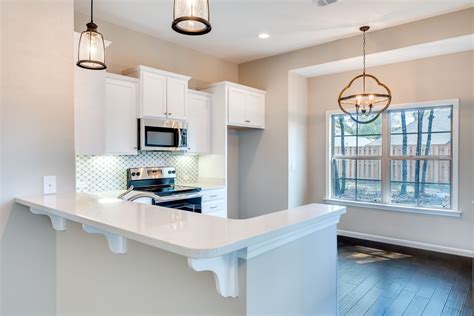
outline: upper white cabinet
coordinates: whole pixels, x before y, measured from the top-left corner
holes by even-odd
[[[209,89],[205,90],[220,96],[224,96],[223,105],[226,110],[226,122],[228,126],[255,128],[265,128],[265,91],[226,81],[210,85]],[[222,98],[218,98],[217,99],[222,100]]]
[[[210,117],[211,95],[207,93],[192,90],[188,90],[187,116],[188,118],[188,153],[196,153],[203,154],[210,153]]]
[[[186,119],[187,115],[187,102],[188,82],[187,80],[179,79],[175,78],[167,77],[167,87],[166,91],[167,109],[167,117],[175,119]]]
[[[111,74],[107,74],[106,83],[106,154],[137,154],[137,118],[138,92],[138,80],[128,77]]]
[[[133,154],[137,154],[137,118],[138,92],[138,79],[106,73],[100,78],[94,70],[75,76],[75,150],[77,155]]]
[[[228,105],[228,124],[235,124],[244,125],[246,120],[245,113],[245,105],[247,96],[245,91],[231,87],[229,87],[227,91]]]
[[[245,113],[245,124],[247,125],[259,127],[264,127],[265,123],[265,93],[259,93],[250,91],[246,94]]]
[[[137,67],[124,71],[123,75],[134,77],[140,80],[138,115],[139,118],[158,118],[187,119],[187,94],[189,77],[148,67],[144,66],[137,66]]]
[[[138,115],[141,117],[161,117],[166,118],[167,113],[166,98],[166,78],[165,76],[149,72],[143,72],[141,78],[141,98],[139,110]]]

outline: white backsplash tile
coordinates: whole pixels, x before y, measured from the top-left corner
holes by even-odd
[[[177,175],[176,182],[181,183],[187,183],[197,182],[198,178],[198,156],[190,155],[175,154],[166,152],[141,152],[137,155],[101,156],[76,156],[76,190],[79,192],[99,192],[115,190],[126,189],[126,168],[143,167],[174,166],[177,170]]]

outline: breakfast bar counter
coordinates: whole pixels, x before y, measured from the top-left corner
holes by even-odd
[[[273,251],[287,244],[299,242],[309,236],[315,236],[309,247],[307,242],[300,245],[307,248],[299,258],[282,258],[280,262],[312,260],[315,269],[329,269],[319,274],[318,285],[335,291],[336,275],[336,225],[346,208],[342,206],[319,204],[311,204],[247,219],[228,219],[156,206],[130,202],[115,198],[119,192],[102,194],[68,193],[22,198],[17,198],[16,202],[29,208],[32,213],[49,216],[54,229],[61,231],[67,230],[67,221],[79,223],[85,232],[103,235],[107,240],[110,251],[117,254],[127,254],[127,240],[131,240],[186,257],[189,267],[196,271],[211,271],[214,276],[218,293],[224,297],[239,297],[239,260],[249,261],[254,258]],[[335,302],[325,302],[321,300],[315,310],[336,310]],[[300,285],[303,280],[295,280]]]

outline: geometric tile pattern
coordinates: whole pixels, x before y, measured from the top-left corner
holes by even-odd
[[[195,155],[190,155],[176,154],[168,152],[153,152],[139,152],[138,155],[116,155],[94,156],[76,156],[76,190],[79,192],[101,192],[115,190],[126,189],[126,168],[143,167],[174,166],[177,171],[176,183],[187,183],[197,182],[198,178],[198,162],[199,156]]]

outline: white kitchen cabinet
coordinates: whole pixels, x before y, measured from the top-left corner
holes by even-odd
[[[137,121],[138,89],[138,80],[128,77],[111,74],[107,74],[106,81],[106,154],[137,154]]]
[[[258,128],[263,129],[265,126],[265,91],[226,81],[209,85],[211,86],[205,91],[211,92],[219,100],[219,104],[216,103],[216,106],[223,106],[226,110],[226,125],[241,128]],[[224,95],[224,101],[222,98]]]
[[[166,89],[167,103],[167,118],[176,119],[186,119],[187,99],[188,85],[188,81],[185,80],[168,77],[166,81],[167,83]]]
[[[154,118],[175,119],[186,120],[188,82],[190,77],[185,76],[152,68],[144,66],[137,66],[137,67],[124,71],[124,75],[140,79],[138,114],[138,118]]]
[[[202,214],[221,217],[227,218],[227,197],[225,188],[207,188],[202,191],[203,194],[202,199]]]
[[[94,71],[89,74],[83,73],[76,75],[75,90],[76,97],[75,108],[75,147],[76,155],[100,155],[137,154],[137,126],[138,80],[133,78],[106,73],[103,77],[98,77]],[[86,96],[82,94],[88,91],[94,91],[94,93]]]
[[[191,90],[189,90],[188,95],[187,111],[188,131],[188,153],[197,153],[201,154],[210,153],[210,107],[211,97],[208,93]]]
[[[166,77],[162,75],[149,72],[143,72],[141,79],[141,105],[139,113],[140,117],[149,117],[166,118],[167,113],[166,90]]]
[[[265,121],[265,95],[261,93],[248,92],[246,96],[245,111],[245,125],[253,126],[258,127],[264,127]]]
[[[246,92],[240,89],[232,88],[234,87],[228,87],[228,124],[234,124],[245,125],[246,118],[245,114]]]

